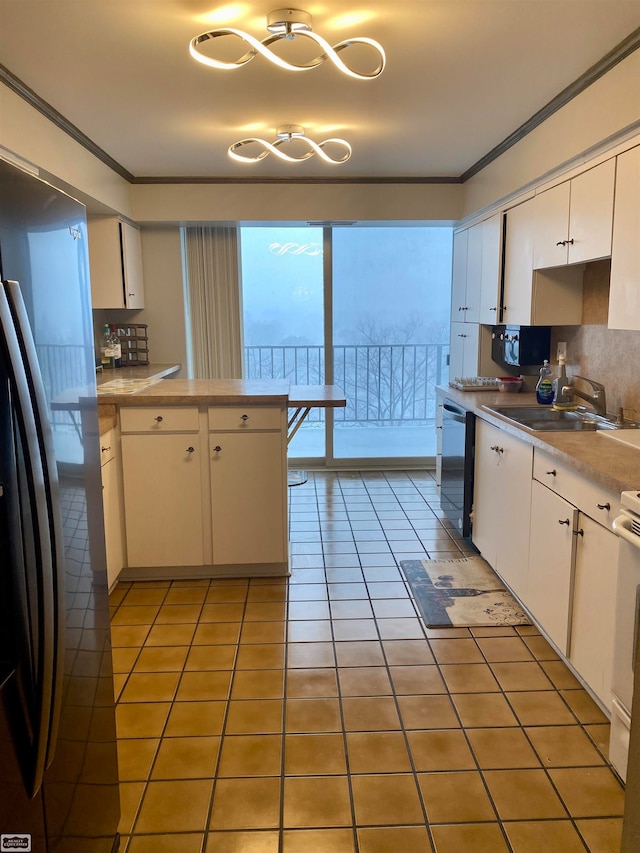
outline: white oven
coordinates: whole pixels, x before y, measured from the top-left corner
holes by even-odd
[[[638,647],[638,633],[640,629],[640,492],[626,491],[621,494],[622,510],[613,523],[613,530],[619,536],[618,573],[612,691],[614,695],[611,724],[610,760],[622,779],[626,779],[628,746],[634,679],[634,669]]]

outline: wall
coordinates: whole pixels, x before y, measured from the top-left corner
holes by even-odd
[[[143,271],[145,287],[145,308],[140,310],[93,310],[95,341],[99,341],[103,324],[122,322],[145,323],[148,327],[150,361],[157,363],[180,363],[184,367],[177,376],[186,377],[187,351],[180,229],[176,226],[165,225],[141,229]]]
[[[540,178],[560,165],[572,160],[612,136],[640,122],[640,50],[637,50],[554,114],[504,154],[464,184],[463,216],[467,216],[506,197]]]
[[[304,184],[284,182],[280,184],[177,184],[133,185],[134,218],[140,223],[173,222],[185,223],[204,222],[251,222],[364,221],[398,222],[443,220],[452,225],[461,217],[463,186],[459,184],[373,184],[322,183]]]
[[[619,407],[624,407],[625,417],[640,421],[640,372],[638,368],[638,354],[640,350],[640,331],[611,330],[607,328],[610,260],[603,260],[586,265],[584,278],[583,319],[582,326],[555,327],[552,331],[551,356],[555,362],[558,341],[567,341],[567,373],[589,377],[605,385],[608,411],[616,414]],[[587,385],[580,384],[584,390],[589,390]]]
[[[130,217],[132,212],[131,185],[94,156],[3,84],[0,82],[0,145],[43,170],[42,177],[85,203],[90,211],[106,213],[116,211]]]

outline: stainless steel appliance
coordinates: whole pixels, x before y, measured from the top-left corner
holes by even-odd
[[[542,365],[543,361],[550,358],[550,346],[551,328],[547,326],[532,327],[528,326],[505,325],[492,327],[492,360],[507,367],[528,367]]]
[[[471,513],[473,496],[474,457],[475,435],[475,415],[450,400],[444,399],[442,411],[442,445],[441,506],[447,517],[454,525],[456,530],[464,537],[471,537]]]
[[[38,853],[110,853],[118,847],[119,800],[107,584],[102,512],[95,372],[84,206],[40,180],[0,159],[0,539],[0,850],[32,850]],[[54,401],[72,390],[83,403],[74,413],[56,411]]]
[[[621,512],[612,524],[619,541],[613,671],[612,682],[613,704],[611,722],[610,759],[622,779],[626,779],[634,679],[640,627],[640,492],[628,491],[621,494]]]

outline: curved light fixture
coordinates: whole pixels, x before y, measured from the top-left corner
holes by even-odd
[[[231,145],[228,150],[229,156],[237,161],[247,163],[253,163],[261,161],[271,153],[286,162],[296,163],[305,161],[316,154],[327,163],[338,164],[346,162],[351,156],[352,148],[346,140],[338,138],[331,138],[319,143],[317,143],[305,135],[304,128],[298,125],[286,125],[276,129],[276,140],[272,143],[257,137],[252,137],[241,140]],[[293,140],[304,140],[309,149],[301,155],[292,156],[281,150],[284,145]],[[253,143],[263,146],[263,150],[257,155],[245,155],[238,153],[242,148]],[[332,157],[323,150],[330,144],[341,146],[344,150],[343,157]]]
[[[309,70],[318,66],[328,59],[342,72],[356,79],[374,79],[383,72],[386,62],[386,57],[383,49],[379,43],[369,38],[357,37],[344,40],[332,46],[323,38],[312,31],[311,24],[311,15],[301,10],[289,9],[279,9],[268,13],[266,26],[271,34],[260,41],[249,34],[235,28],[221,28],[202,33],[191,40],[188,50],[194,59],[210,67],[229,70],[242,67],[252,60],[258,53],[280,67],[292,71],[302,71]],[[297,65],[288,62],[269,49],[270,45],[283,39],[291,40],[297,37],[309,38],[321,48],[322,53],[308,63]],[[200,47],[204,42],[225,36],[235,36],[250,46],[249,50],[233,62],[226,62],[209,57],[200,51]],[[377,55],[378,64],[374,70],[368,74],[355,71],[345,64],[338,54],[355,44],[365,45],[371,48]]]

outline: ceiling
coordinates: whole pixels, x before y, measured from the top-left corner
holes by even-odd
[[[286,72],[259,56],[239,70],[225,71],[206,67],[190,58],[187,47],[194,36],[217,27],[236,27],[264,39],[267,12],[282,5],[276,0],[218,3],[213,0],[0,0],[0,63],[134,178],[281,179],[435,179],[461,176],[640,27],[640,0],[352,0],[297,0],[293,6],[313,14],[313,30],[334,44],[352,35],[377,39],[386,50],[387,66],[378,79],[352,80],[327,63],[303,73]],[[257,164],[236,163],[227,156],[228,145],[253,134],[273,141],[276,126],[299,124],[318,142],[332,136],[345,137],[353,147],[352,159],[341,165],[324,164],[316,156],[301,164],[284,164],[272,155]],[[308,61],[319,53],[313,44],[297,41],[276,46],[281,55],[288,49],[297,61]],[[246,48],[216,38],[214,49],[227,59],[238,57]],[[356,47],[340,56],[364,69],[369,59]]]

